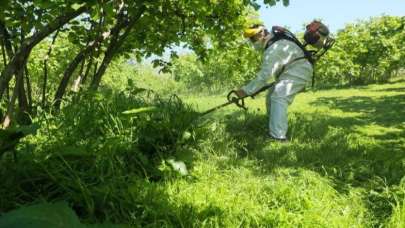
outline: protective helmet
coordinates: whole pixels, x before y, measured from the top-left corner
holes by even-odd
[[[244,30],[243,36],[246,38],[251,38],[257,34],[262,32],[262,31],[266,30],[265,26],[260,24],[256,24]]]
[[[321,36],[326,37],[328,37],[329,33],[330,33],[329,30],[326,25],[325,25],[319,21],[315,20],[306,26],[306,30],[304,34],[304,40],[305,40],[307,44],[313,44],[317,43]]]

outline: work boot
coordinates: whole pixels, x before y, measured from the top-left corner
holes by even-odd
[[[276,142],[283,143],[287,143],[290,141],[286,138],[276,138],[270,135],[269,136],[270,140]]]

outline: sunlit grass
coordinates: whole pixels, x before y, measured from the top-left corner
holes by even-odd
[[[63,115],[64,121],[48,115],[45,119],[48,128],[42,128],[36,136],[29,137],[25,145],[19,147],[19,163],[12,163],[8,156],[4,156],[0,176],[6,180],[1,190],[0,212],[36,202],[66,200],[84,222],[93,223],[106,221],[129,224],[135,227],[370,227],[375,226],[402,227],[404,223],[405,182],[405,81],[389,84],[328,90],[310,91],[298,95],[289,111],[289,144],[284,144],[270,141],[267,136],[267,126],[268,118],[265,113],[264,96],[246,100],[248,111],[243,111],[232,105],[201,118],[188,128],[185,121],[176,122],[176,113],[189,120],[198,116],[180,103],[161,103],[169,107],[164,113],[154,112],[135,113],[133,117],[122,116],[122,111],[142,108],[143,103],[121,95],[108,102],[86,103],[85,107],[74,106]],[[227,101],[224,96],[181,96],[200,113]],[[187,167],[188,175],[183,176],[171,169],[167,159],[183,161]],[[147,148],[157,156],[152,156],[136,144],[143,137],[152,144]],[[171,135],[172,141],[164,142],[169,137],[162,137],[163,133]],[[139,132],[148,133],[139,138]]]
[[[235,173],[242,173],[240,178],[231,176],[227,181],[217,181],[230,187],[235,179],[246,181],[242,178],[245,170],[259,169],[268,171],[259,178],[255,176],[258,185],[266,185],[260,178],[274,180],[280,167],[291,172],[299,172],[305,170],[301,180],[305,180],[313,171],[321,175],[311,176],[318,185],[325,184],[325,188],[316,186],[326,192],[330,191],[345,200],[327,199],[322,203],[326,207],[338,203],[332,207],[341,207],[354,213],[354,217],[345,221],[337,219],[341,214],[337,212],[322,217],[322,222],[306,223],[317,220],[310,216],[306,217],[296,211],[289,211],[296,218],[301,218],[287,225],[292,226],[302,225],[308,227],[318,226],[341,227],[355,226],[355,227],[376,225],[387,222],[392,209],[391,205],[396,205],[390,225],[401,228],[403,211],[399,184],[404,175],[405,165],[405,118],[405,82],[330,90],[311,91],[298,95],[290,109],[290,131],[289,136],[292,142],[287,145],[280,145],[269,142],[266,137],[267,119],[265,115],[264,96],[254,99],[246,99],[249,112],[245,113],[233,105],[213,114],[209,117],[225,123],[236,141],[236,147],[239,154],[243,154],[249,162],[241,163],[228,167]],[[225,96],[215,96],[211,97],[191,97],[186,100],[195,105],[202,111],[225,102]],[[307,198],[304,193],[306,189],[295,188],[288,185],[289,176],[283,181],[273,188],[287,186],[293,192],[301,196],[300,200],[307,201],[312,205],[319,201],[315,198]],[[279,208],[256,209],[265,214],[258,215],[260,221],[266,221],[266,216],[274,216],[285,204],[280,204]],[[234,196],[226,191],[221,197]],[[217,176],[222,176],[223,169],[217,171]],[[246,197],[246,203],[252,198],[258,199],[254,196]],[[276,225],[286,225],[282,221]],[[333,223],[335,217],[339,222]],[[238,181],[238,185],[245,183]],[[257,186],[251,189],[261,188]]]

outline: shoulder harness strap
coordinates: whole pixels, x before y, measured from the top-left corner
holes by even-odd
[[[282,27],[278,26],[273,26],[272,29],[273,38],[268,41],[265,47],[266,49],[276,42],[276,41],[284,39],[294,42],[296,45],[300,47],[304,54],[304,57],[312,64],[316,63],[315,62],[315,58],[314,60],[312,52],[308,51],[302,43],[297,39],[293,33],[286,29]]]
[[[314,66],[315,62],[315,58],[313,57],[313,53],[310,51],[306,50],[305,46],[297,39],[293,33],[286,29],[282,27],[278,26],[273,26],[272,28],[272,32],[274,36],[273,38],[268,41],[265,47],[265,49],[269,48],[274,43],[279,40],[285,39],[293,42],[298,46],[300,47],[304,54],[304,56],[294,59],[289,62],[283,66],[281,71],[279,75],[281,75],[284,70],[285,70],[286,66],[292,63],[302,59],[306,59]],[[312,84],[314,87],[315,75],[313,75]]]

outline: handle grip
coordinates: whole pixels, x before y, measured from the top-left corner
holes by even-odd
[[[244,100],[245,97],[240,98],[240,96],[239,98],[236,92],[236,90],[233,90],[229,92],[227,96],[227,100],[232,103],[236,103],[234,104],[241,108],[245,110],[247,110],[247,106],[246,108]]]

